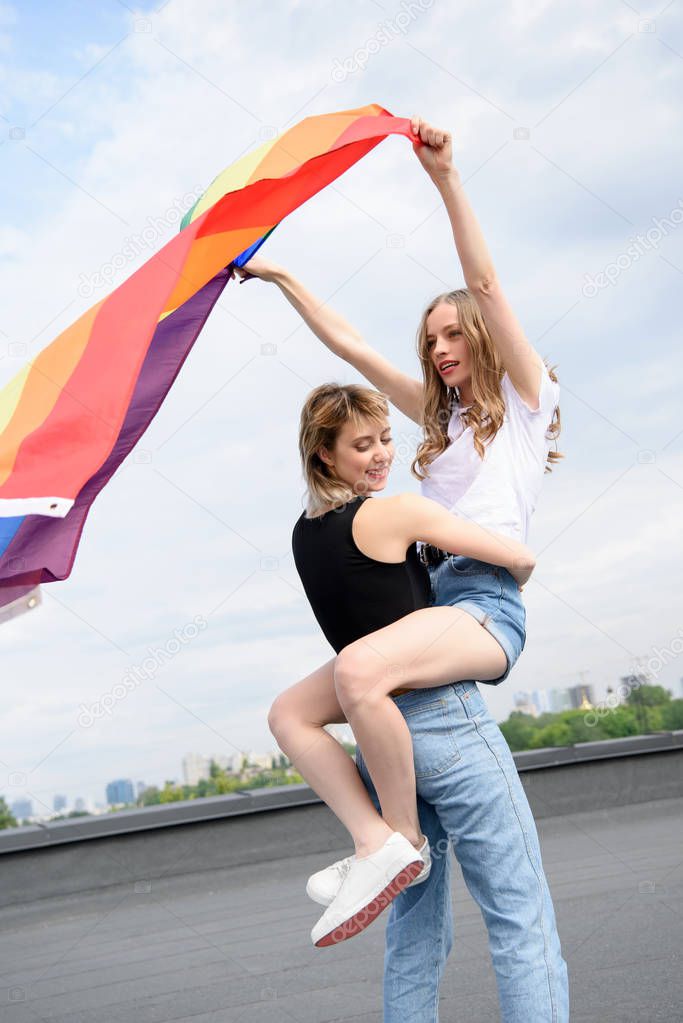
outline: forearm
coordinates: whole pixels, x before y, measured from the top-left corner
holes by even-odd
[[[457,170],[454,166],[447,175],[433,179],[446,207],[451,224],[455,243],[467,287],[473,290],[495,276],[495,270],[480,227],[467,198]]]
[[[445,549],[495,565],[509,569],[526,566],[533,567],[535,562],[531,550],[524,544],[506,535],[471,522],[458,519],[457,535]]]
[[[396,503],[399,513],[399,527],[409,542],[420,540],[454,554],[459,554],[509,569],[517,566],[535,564],[534,554],[528,546],[506,535],[455,514],[429,498],[414,494],[401,494]]]
[[[355,328],[339,314],[316,298],[303,284],[284,268],[278,268],[274,274],[273,279],[287,299],[321,341],[338,356],[346,359],[349,342],[357,342],[362,339]]]

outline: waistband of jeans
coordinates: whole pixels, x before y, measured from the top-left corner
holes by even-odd
[[[441,693],[446,690],[451,689],[456,693],[461,695],[477,686],[476,682],[469,680],[443,684],[439,686],[425,687],[401,691],[397,696],[392,693],[389,694],[398,704],[426,702],[434,699],[434,695]]]
[[[452,683],[450,684],[453,691],[460,695],[478,688],[477,686],[477,682],[473,680],[465,680]]]

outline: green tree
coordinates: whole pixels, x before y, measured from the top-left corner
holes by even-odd
[[[156,805],[161,802],[160,795],[160,791],[158,787],[154,785],[148,785],[137,799],[137,804],[140,806]]]
[[[612,708],[598,708],[594,711],[570,710],[559,713],[545,713],[536,718],[515,710],[500,727],[512,751],[575,744],[683,728],[683,700],[673,700],[670,691],[663,687],[642,684],[631,690],[625,703]]]
[[[570,737],[570,743],[577,743],[595,741],[605,737],[603,736],[599,721],[597,725],[589,725],[586,721],[587,713],[576,709],[575,711],[567,711],[562,714],[563,722],[566,726]]]
[[[171,781],[166,781],[163,788],[160,793],[160,803],[167,803],[184,800],[185,796],[182,787]]]
[[[562,720],[558,720],[542,728],[534,735],[529,748],[539,748],[570,745],[572,741],[571,734],[571,730],[568,722]]]
[[[641,734],[634,708],[627,705],[622,705],[616,707],[600,717],[600,727],[603,737],[609,739],[636,735]]]
[[[17,827],[17,821],[11,812],[4,798],[5,797],[0,797],[0,829],[5,829],[15,827]]]
[[[676,699],[661,708],[662,726],[665,730],[678,730],[683,729],[683,699]]]
[[[671,702],[672,697],[671,692],[662,686],[643,684],[632,689],[625,700],[629,705],[634,706],[654,707]]]
[[[530,748],[533,739],[536,731],[535,720],[532,716],[519,711],[513,711],[507,720],[500,725],[501,730],[512,751],[519,751]]]

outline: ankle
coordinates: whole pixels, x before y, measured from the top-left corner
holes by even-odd
[[[426,837],[421,831],[419,827],[415,828],[414,826],[407,824],[403,826],[392,826],[392,830],[398,831],[418,850],[423,844]]]
[[[371,836],[355,842],[355,852],[356,858],[363,858],[370,855],[380,849],[389,837],[395,831],[400,831],[411,843],[417,851],[423,846],[427,836],[418,831],[410,829],[394,829],[387,825],[385,828]]]
[[[357,858],[362,858],[370,855],[378,850],[382,847],[393,832],[393,829],[387,825],[380,822],[376,830],[363,836],[363,838],[355,840],[355,854]]]
[[[421,831],[413,832],[402,832],[415,848],[419,850],[425,841],[426,837]]]

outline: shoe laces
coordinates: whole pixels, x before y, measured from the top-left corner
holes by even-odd
[[[352,861],[352,857],[347,857],[337,862],[332,865],[336,868],[343,882],[350,869]]]

